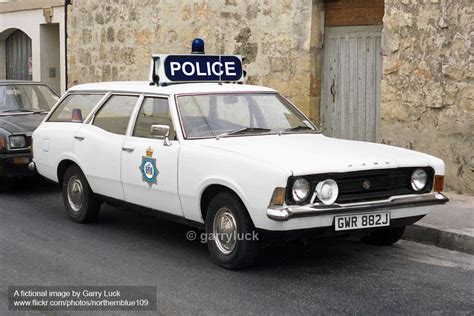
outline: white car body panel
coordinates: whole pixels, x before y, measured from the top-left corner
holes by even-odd
[[[126,81],[122,82],[106,82],[82,84],[70,88],[68,92],[94,91],[101,92],[115,91],[118,92],[132,92],[156,95],[167,95],[171,96],[185,93],[186,94],[209,93],[232,92],[269,92],[276,93],[277,91],[268,87],[252,85],[234,84],[206,83],[178,84],[163,86],[150,85],[149,81]]]
[[[132,137],[127,137],[123,146],[126,148],[132,148],[134,152],[128,152],[122,151],[122,162],[120,167],[123,186],[125,193],[125,201],[134,204],[155,209],[178,216],[183,216],[178,193],[178,157],[180,150],[180,145],[178,141],[173,141],[171,146],[165,146],[163,140]],[[156,161],[157,167],[159,172],[156,183],[149,186],[143,179],[139,169],[140,163],[148,148],[153,149],[153,157]]]
[[[197,143],[183,146],[180,154],[179,163],[179,191],[185,216],[192,221],[204,222],[200,210],[200,202],[202,194],[208,186],[215,184],[225,186],[233,190],[241,199],[247,209],[251,209],[250,215],[256,226],[266,217],[265,211],[269,204],[274,188],[286,186],[287,179],[291,174],[289,170],[280,169],[262,162],[252,160],[241,155],[236,155],[227,151],[203,147],[198,145],[199,141],[192,141]]]
[[[40,126],[42,127],[40,140],[34,143],[33,152],[34,160],[38,170],[41,170],[41,174],[53,181],[58,182],[57,174],[59,162],[66,159],[77,162],[77,158],[73,151],[74,142],[73,142],[75,131],[83,126],[82,124],[68,123],[53,123],[43,122]]]
[[[121,176],[120,172],[122,148],[125,136],[110,133],[93,125],[85,124],[79,129],[75,131],[74,138],[74,145],[73,150],[79,160],[79,165],[84,173],[87,177],[89,184],[95,193],[121,200],[124,200],[124,194],[121,181]]]
[[[248,137],[229,137],[218,140],[212,139],[202,141],[202,145],[235,153],[274,165],[291,170],[294,175],[301,175],[336,172],[349,172],[354,171],[430,165],[431,156],[402,148],[372,143],[331,138],[325,136],[321,134],[285,134],[280,136],[275,135]],[[434,164],[436,174],[445,173],[442,164]]]
[[[202,215],[196,212],[199,207],[201,192],[209,185],[213,183],[225,185],[237,193],[247,208],[256,227],[268,230],[292,230],[331,225],[319,225],[323,223],[332,223],[333,215],[326,215],[319,219],[293,219],[287,222],[276,222],[268,218],[265,212],[273,192],[273,188],[286,186],[288,177],[292,175],[302,175],[322,173],[342,172],[419,166],[432,166],[437,174],[444,172],[444,163],[440,164],[438,159],[431,156],[391,146],[329,138],[319,134],[293,134],[280,136],[276,135],[222,138],[190,141],[191,145],[184,146],[180,159],[180,192],[184,213],[188,219],[203,222]],[[423,207],[414,213],[411,208],[389,212],[396,218],[405,216],[426,215],[431,208]],[[380,156],[375,153],[380,145],[384,150]],[[186,173],[195,176],[185,178]],[[357,147],[359,154],[353,154]],[[206,179],[199,185],[199,179]],[[325,153],[321,159],[321,151]],[[328,156],[335,159],[326,159]]]
[[[332,226],[335,214],[325,214],[279,221],[269,218],[267,212],[274,189],[286,187],[290,176],[408,167],[432,167],[437,175],[444,175],[444,164],[442,160],[429,155],[405,149],[385,145],[329,138],[319,134],[300,133],[276,135],[236,136],[191,140],[183,137],[175,101],[177,95],[186,94],[236,92],[254,92],[277,93],[272,89],[255,86],[231,84],[201,83],[172,85],[164,87],[150,86],[148,82],[119,82],[86,84],[71,88],[68,93],[78,93],[82,91],[127,92],[150,96],[163,96],[169,98],[170,110],[178,139],[171,142],[171,146],[165,146],[162,139],[139,138],[130,136],[130,122],[127,136],[111,134],[87,123],[59,123],[47,122],[48,117],[33,134],[34,146],[34,161],[40,174],[54,181],[58,181],[58,167],[62,160],[71,160],[81,168],[95,193],[165,212],[199,223],[204,223],[201,210],[201,198],[206,189],[212,185],[225,186],[234,192],[246,207],[255,227],[267,230],[280,231]],[[150,185],[143,181],[139,166],[142,158],[150,146],[159,171],[156,184]],[[392,219],[424,215],[430,211],[431,206],[401,207],[389,210]],[[133,148],[132,152],[124,152],[122,148]],[[73,137],[84,137],[83,142]],[[136,117],[137,107],[132,117]]]

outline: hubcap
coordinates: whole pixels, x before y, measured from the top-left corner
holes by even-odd
[[[83,188],[81,180],[76,176],[72,176],[69,180],[68,182],[67,189],[67,195],[69,204],[73,211],[78,212],[81,210],[83,202],[84,196]]]
[[[226,255],[232,253],[235,248],[237,240],[237,227],[235,219],[233,215],[228,208],[220,208],[217,212],[214,218],[213,227],[214,239],[217,246],[222,253]]]

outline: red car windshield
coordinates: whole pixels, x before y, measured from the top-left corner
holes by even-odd
[[[59,98],[51,89],[44,85],[32,84],[9,84],[7,85],[0,85],[0,113],[11,112],[49,111]]]

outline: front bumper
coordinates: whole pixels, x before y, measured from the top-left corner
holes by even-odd
[[[337,231],[334,230],[334,225],[330,226],[314,227],[310,228],[285,230],[275,230],[257,229],[259,234],[259,238],[268,242],[283,241],[289,241],[300,240],[305,238],[309,239],[325,237],[344,236],[350,235],[356,237],[365,236],[373,232],[380,230],[386,229],[389,227],[374,227],[361,229]],[[423,215],[418,215],[412,216],[398,218],[391,220],[389,228],[405,226],[413,224],[425,216]]]
[[[276,221],[287,221],[293,218],[304,217],[312,217],[322,215],[332,215],[348,213],[386,210],[392,209],[416,207],[443,204],[447,203],[449,200],[446,196],[440,193],[429,193],[425,194],[397,196],[384,200],[364,202],[341,204],[326,205],[317,203],[310,205],[294,206],[290,206],[282,208],[271,208],[267,209],[267,217]]]
[[[28,168],[28,164],[32,161],[31,157],[31,153],[27,152],[20,152],[18,153],[8,153],[0,154],[0,177],[5,177],[9,178],[14,177],[31,176],[36,174],[36,171],[33,171]]]

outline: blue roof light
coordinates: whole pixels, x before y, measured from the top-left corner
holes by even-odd
[[[204,46],[204,41],[200,38],[195,38],[192,42],[192,53],[195,54],[203,54],[205,53]]]

